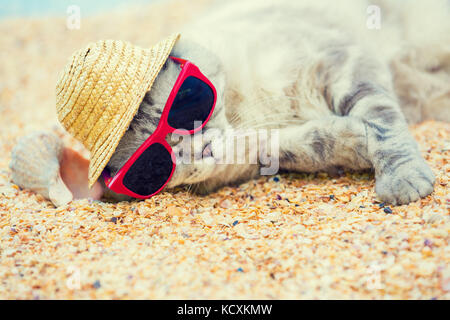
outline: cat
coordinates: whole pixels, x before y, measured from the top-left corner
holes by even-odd
[[[395,204],[406,204],[429,194],[433,191],[434,175],[422,157],[410,133],[395,92],[389,62],[383,54],[375,54],[358,41],[357,29],[368,29],[356,17],[350,24],[340,12],[366,17],[364,6],[355,2],[338,2],[349,11],[336,10],[336,5],[329,2],[295,3],[278,1],[274,3],[240,3],[224,6],[185,31],[171,54],[194,61],[215,85],[219,96],[214,115],[203,131],[204,136],[212,128],[221,130],[225,135],[229,128],[279,128],[280,158],[280,169],[303,172],[334,171],[341,168],[356,170],[375,169],[376,193],[384,201]],[[169,60],[150,91],[144,99],[137,114],[106,167],[114,174],[156,127],[165,101],[179,72],[175,63]],[[205,137],[203,148],[193,151],[192,158],[199,158],[194,153],[203,153],[206,148],[211,149],[210,155],[195,163],[178,165],[168,187],[186,184],[195,185],[194,190],[206,193],[228,184],[250,179],[258,175],[258,164],[217,164],[213,161],[214,147],[227,138],[216,134],[213,141]]]
[[[241,1],[218,4],[181,31],[181,37],[170,55],[190,60],[196,64],[214,85],[217,91],[217,102],[213,115],[203,130],[186,143],[199,139],[202,143],[191,146],[190,163],[178,163],[173,176],[167,185],[168,189],[181,185],[192,185],[192,190],[205,194],[226,185],[235,184],[257,177],[260,173],[262,163],[220,164],[215,157],[233,129],[277,129],[279,169],[288,171],[333,173],[342,170],[374,170],[376,182],[375,191],[380,200],[396,205],[407,204],[432,193],[435,177],[420,153],[417,144],[408,129],[408,124],[434,118],[450,122],[448,113],[449,89],[443,81],[433,86],[423,81],[423,86],[433,87],[424,95],[420,95],[420,84],[414,83],[414,77],[405,79],[406,75],[422,77],[436,75],[433,79],[448,79],[450,68],[450,56],[448,48],[448,8],[446,2],[410,2],[410,8],[388,2],[376,2],[381,16],[380,29],[370,29],[367,25],[369,1],[316,1]],[[134,152],[156,128],[166,100],[179,73],[179,68],[176,63],[168,59],[150,91],[146,95],[128,130],[122,138],[106,168],[114,175]],[[434,34],[425,40],[406,36],[414,27],[408,19],[420,12],[420,8],[428,10],[438,28],[427,28]],[[439,111],[427,112],[424,100],[439,97],[442,101]],[[109,191],[100,179],[106,195],[121,200],[129,198]],[[169,138],[169,142],[176,154],[184,144]],[[262,146],[258,143],[244,146],[247,154]],[[412,52],[424,54],[427,58],[416,59]],[[423,27],[423,20],[416,19],[417,27]],[[416,95],[408,93],[408,88],[417,89]]]

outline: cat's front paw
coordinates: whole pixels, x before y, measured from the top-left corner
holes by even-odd
[[[376,193],[381,200],[397,205],[406,204],[413,202],[432,193],[435,177],[432,171],[423,159],[418,158],[406,163],[393,171],[388,170],[376,176]]]

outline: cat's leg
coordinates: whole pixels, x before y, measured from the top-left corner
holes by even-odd
[[[428,195],[432,192],[435,178],[431,170],[419,152],[417,144],[408,130],[408,126],[399,106],[391,84],[390,71],[385,65],[367,57],[361,54],[358,58],[352,59],[341,65],[334,75],[334,80],[327,88],[330,107],[339,115],[360,120],[364,123],[367,131],[367,155],[375,170],[377,195],[383,200],[395,204],[406,204]]]
[[[306,172],[335,172],[338,167],[355,170],[362,170],[372,168],[367,149],[367,132],[364,123],[361,121],[344,117],[335,116],[331,116],[320,120],[311,120],[300,126],[283,128],[279,130],[279,163],[281,169],[288,170]]]

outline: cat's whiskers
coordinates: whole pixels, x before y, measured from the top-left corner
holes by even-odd
[[[271,95],[273,96],[269,96],[262,98],[256,98],[252,100],[249,100],[245,101],[245,105],[246,104],[263,103],[276,101],[277,100],[281,101],[285,100],[290,101],[295,101],[297,102],[301,99],[297,97],[288,96],[284,95]]]
[[[277,120],[275,124],[281,125],[286,124],[301,124],[305,122],[301,120],[281,119],[278,118],[282,117],[292,117],[298,115],[294,110],[287,112],[279,112],[275,114],[265,114],[261,116],[264,118],[264,123],[260,126],[252,126],[252,124],[261,123],[258,118],[254,118],[250,120],[242,122],[242,121],[237,113],[233,114],[229,120],[230,124],[236,125],[239,129],[248,127],[249,126],[253,128],[262,128],[268,125],[272,125],[275,123],[267,123],[266,119],[276,118]],[[268,102],[276,102],[277,100],[281,102],[288,101],[294,101],[298,102],[299,98],[287,96],[277,95],[275,96],[268,97],[262,98],[256,98],[252,100],[244,101],[246,102],[242,104],[242,108],[250,107],[254,108],[256,104],[262,105]]]
[[[304,121],[299,119],[300,120],[279,119],[280,120],[269,121],[265,121],[265,123],[256,124],[256,122],[251,120],[246,122],[241,123],[236,129],[260,129],[269,128],[274,125],[274,128],[279,128],[291,125],[300,125],[304,123]]]

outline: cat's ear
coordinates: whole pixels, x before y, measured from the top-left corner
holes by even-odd
[[[210,79],[216,77],[223,75],[223,69],[222,64],[218,56],[211,51],[210,49],[199,43],[193,40],[188,37],[181,37],[175,45],[172,51],[173,56],[189,60],[199,67],[202,72]]]
[[[225,113],[220,111],[225,109],[223,104],[225,91],[226,77],[224,68],[221,60],[213,51],[196,41],[188,37],[184,37],[182,36],[175,46],[172,52],[174,56],[186,59],[197,65],[203,74],[209,79],[216,89],[217,95],[217,101],[213,116],[211,118],[209,124],[214,124],[222,127],[226,127],[228,122]]]

